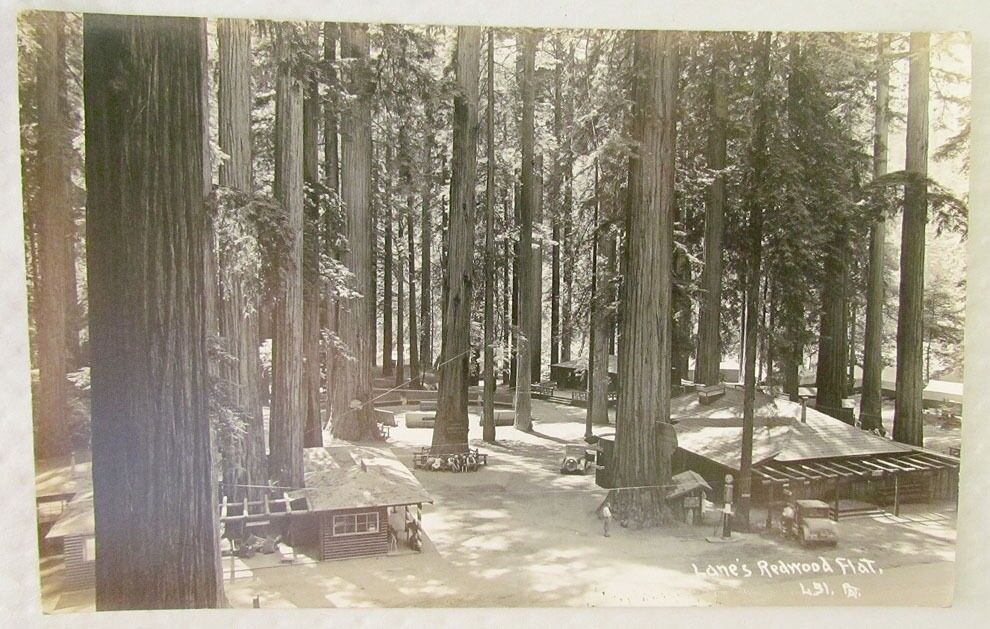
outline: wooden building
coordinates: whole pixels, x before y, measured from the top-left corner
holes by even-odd
[[[587,381],[588,371],[588,360],[584,357],[551,365],[550,370],[550,379],[563,389],[586,390],[588,385]],[[617,386],[617,359],[615,355],[610,355],[608,360],[609,390],[614,391]]]
[[[796,498],[817,498],[833,504],[837,514],[842,507],[839,503],[885,505],[908,501],[927,501],[956,498],[958,483],[958,458],[892,441],[855,427],[796,402],[757,393],[753,437],[753,501],[766,503],[779,500],[785,491]],[[696,471],[714,487],[721,488],[726,473],[738,478],[742,435],[743,391],[728,389],[724,396],[708,404],[701,404],[697,395],[685,395],[671,400],[671,413],[677,433],[678,445],[672,463],[674,473],[686,470]]]
[[[339,445],[305,450],[305,488],[287,492],[294,503],[305,499],[306,511],[291,519],[289,541],[294,547],[315,548],[319,560],[338,559],[386,554],[389,550],[389,513],[416,507],[417,525],[421,522],[420,510],[424,503],[432,503],[432,499],[409,469],[387,449],[367,446]]]
[[[579,358],[573,360],[552,364],[550,370],[550,380],[556,383],[559,388],[583,391],[587,389],[588,359]],[[736,383],[741,377],[738,363],[730,360],[720,362],[720,377],[723,382]],[[614,392],[618,390],[618,380],[617,359],[616,355],[610,355],[608,368],[609,376],[608,390]],[[689,363],[689,378],[694,372],[694,363],[692,359]],[[672,368],[672,378],[675,385],[679,382]]]
[[[70,501],[78,495],[92,489],[91,472],[91,463],[88,459],[88,453],[74,453],[68,456],[36,460],[35,486],[39,547],[42,556],[61,553],[61,537],[49,537],[48,533],[63,515]]]
[[[703,508],[703,502],[712,494],[712,489],[702,476],[696,472],[690,470],[686,470],[672,476],[671,480],[672,486],[667,492],[665,500],[678,519],[689,524],[694,524],[700,522]]]
[[[88,478],[79,482],[78,489],[46,536],[47,540],[61,540],[63,552],[63,582],[65,590],[81,590],[95,587],[95,563],[96,551],[92,485]]]
[[[964,386],[962,382],[956,382],[945,380],[939,380],[933,379],[928,382],[923,391],[923,404],[925,408],[937,408],[941,407],[953,410],[961,415],[964,395]]]

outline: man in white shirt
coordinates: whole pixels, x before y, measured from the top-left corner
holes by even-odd
[[[601,514],[603,521],[604,536],[609,538],[610,534],[609,531],[611,521],[613,516],[611,511],[607,502],[602,506]]]

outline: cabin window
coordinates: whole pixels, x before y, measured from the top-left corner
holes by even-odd
[[[379,514],[375,512],[340,515],[333,515],[333,536],[339,536],[356,535],[361,534],[378,532],[379,528]]]
[[[95,537],[90,536],[84,539],[82,558],[83,561],[94,561],[96,556],[96,550]]]

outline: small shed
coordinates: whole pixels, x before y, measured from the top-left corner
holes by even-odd
[[[409,469],[387,449],[365,446],[342,445],[306,449],[305,488],[289,492],[290,499],[306,499],[308,512],[294,520],[290,534],[294,546],[315,546],[319,560],[338,559],[386,554],[389,550],[389,515],[400,509],[417,506],[417,519],[423,503],[433,503],[432,499]]]
[[[588,361],[585,357],[553,364],[550,368],[550,379],[563,389],[586,390],[588,385]],[[610,355],[608,360],[609,390],[616,390],[617,384],[617,359],[616,355]]]
[[[672,486],[664,499],[680,520],[693,524],[700,521],[701,517],[703,500],[711,495],[712,488],[700,474],[691,470],[686,470],[671,477]]]

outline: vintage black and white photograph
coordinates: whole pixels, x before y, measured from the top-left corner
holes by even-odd
[[[36,522],[41,609],[46,613],[202,608],[817,606],[948,606],[953,599],[962,440],[969,183],[971,36],[966,32],[584,29],[199,17],[24,11],[16,23],[23,240],[32,412]]]

